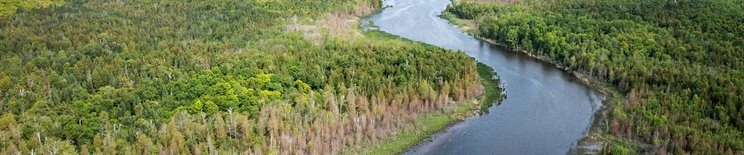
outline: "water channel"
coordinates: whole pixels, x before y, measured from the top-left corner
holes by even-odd
[[[461,51],[494,69],[502,80],[507,97],[500,105],[491,107],[489,113],[469,118],[433,136],[431,140],[423,142],[403,154],[565,154],[576,147],[577,141],[586,136],[591,126],[594,113],[601,107],[602,95],[593,90],[568,73],[551,64],[543,62],[520,53],[506,50],[498,46],[479,40],[460,31],[458,27],[439,17],[440,13],[450,4],[450,0],[386,0],[382,2],[387,8],[362,22],[373,22],[379,30],[408,39],[444,48]]]

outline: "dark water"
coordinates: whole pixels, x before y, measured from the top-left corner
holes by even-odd
[[[586,135],[591,125],[594,112],[600,108],[603,97],[573,77],[552,65],[538,61],[516,52],[511,52],[481,41],[462,32],[457,28],[438,16],[450,2],[449,0],[385,0],[384,4],[390,6],[369,19],[383,31],[406,38],[445,48],[462,51],[493,68],[502,79],[508,97],[501,105],[490,108],[490,113],[470,118],[434,136],[432,140],[410,149],[404,154],[565,154],[576,145],[577,141]]]

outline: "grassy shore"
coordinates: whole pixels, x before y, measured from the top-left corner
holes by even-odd
[[[504,90],[501,86],[501,82],[495,72],[492,68],[482,63],[477,63],[477,70],[481,79],[481,83],[485,89],[483,94],[482,99],[483,106],[481,106],[481,113],[487,113],[489,108],[494,104],[498,104],[505,99],[506,95],[505,96]]]
[[[495,103],[497,104],[504,99],[503,90],[500,86],[500,80],[495,78],[495,72],[489,67],[482,63],[478,63],[478,72],[481,79],[481,83],[484,88],[484,93],[476,99],[453,104],[449,104],[445,111],[438,111],[431,113],[417,116],[415,123],[401,129],[395,134],[387,137],[377,142],[363,145],[361,148],[349,148],[341,154],[399,154],[429,138],[434,134],[442,131],[448,127],[480,112],[485,112]]]
[[[477,110],[481,105],[478,100],[472,100],[461,103],[451,104],[454,112],[446,112],[438,111],[430,114],[418,115],[417,122],[409,126],[399,130],[396,134],[387,137],[374,144],[369,144],[367,148],[353,150],[352,152],[363,154],[396,154],[401,153],[414,146],[420,142],[431,137],[432,135],[445,129],[449,126],[466,118],[475,114]]]

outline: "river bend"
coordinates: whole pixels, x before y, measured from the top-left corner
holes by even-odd
[[[382,4],[389,7],[362,22],[372,21],[382,31],[409,39],[453,50],[459,50],[494,69],[502,80],[507,96],[501,104],[490,108],[490,113],[469,118],[433,136],[431,141],[423,142],[403,154],[564,154],[576,146],[577,141],[586,136],[591,125],[594,113],[601,107],[602,96],[569,74],[554,66],[529,57],[521,53],[509,51],[477,39],[465,33],[438,16],[450,2],[449,0],[385,0]]]

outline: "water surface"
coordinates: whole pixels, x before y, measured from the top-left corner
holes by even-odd
[[[450,2],[449,0],[387,0],[382,3],[389,7],[366,20],[373,22],[382,31],[413,40],[449,49],[462,51],[494,69],[502,80],[508,97],[501,105],[490,108],[490,113],[465,120],[434,136],[431,141],[421,143],[404,154],[564,154],[576,146],[577,141],[586,135],[591,125],[594,112],[600,108],[602,99],[601,95],[568,74],[553,65],[536,60],[519,53],[509,51],[481,41],[462,32],[457,28],[438,16]]]

